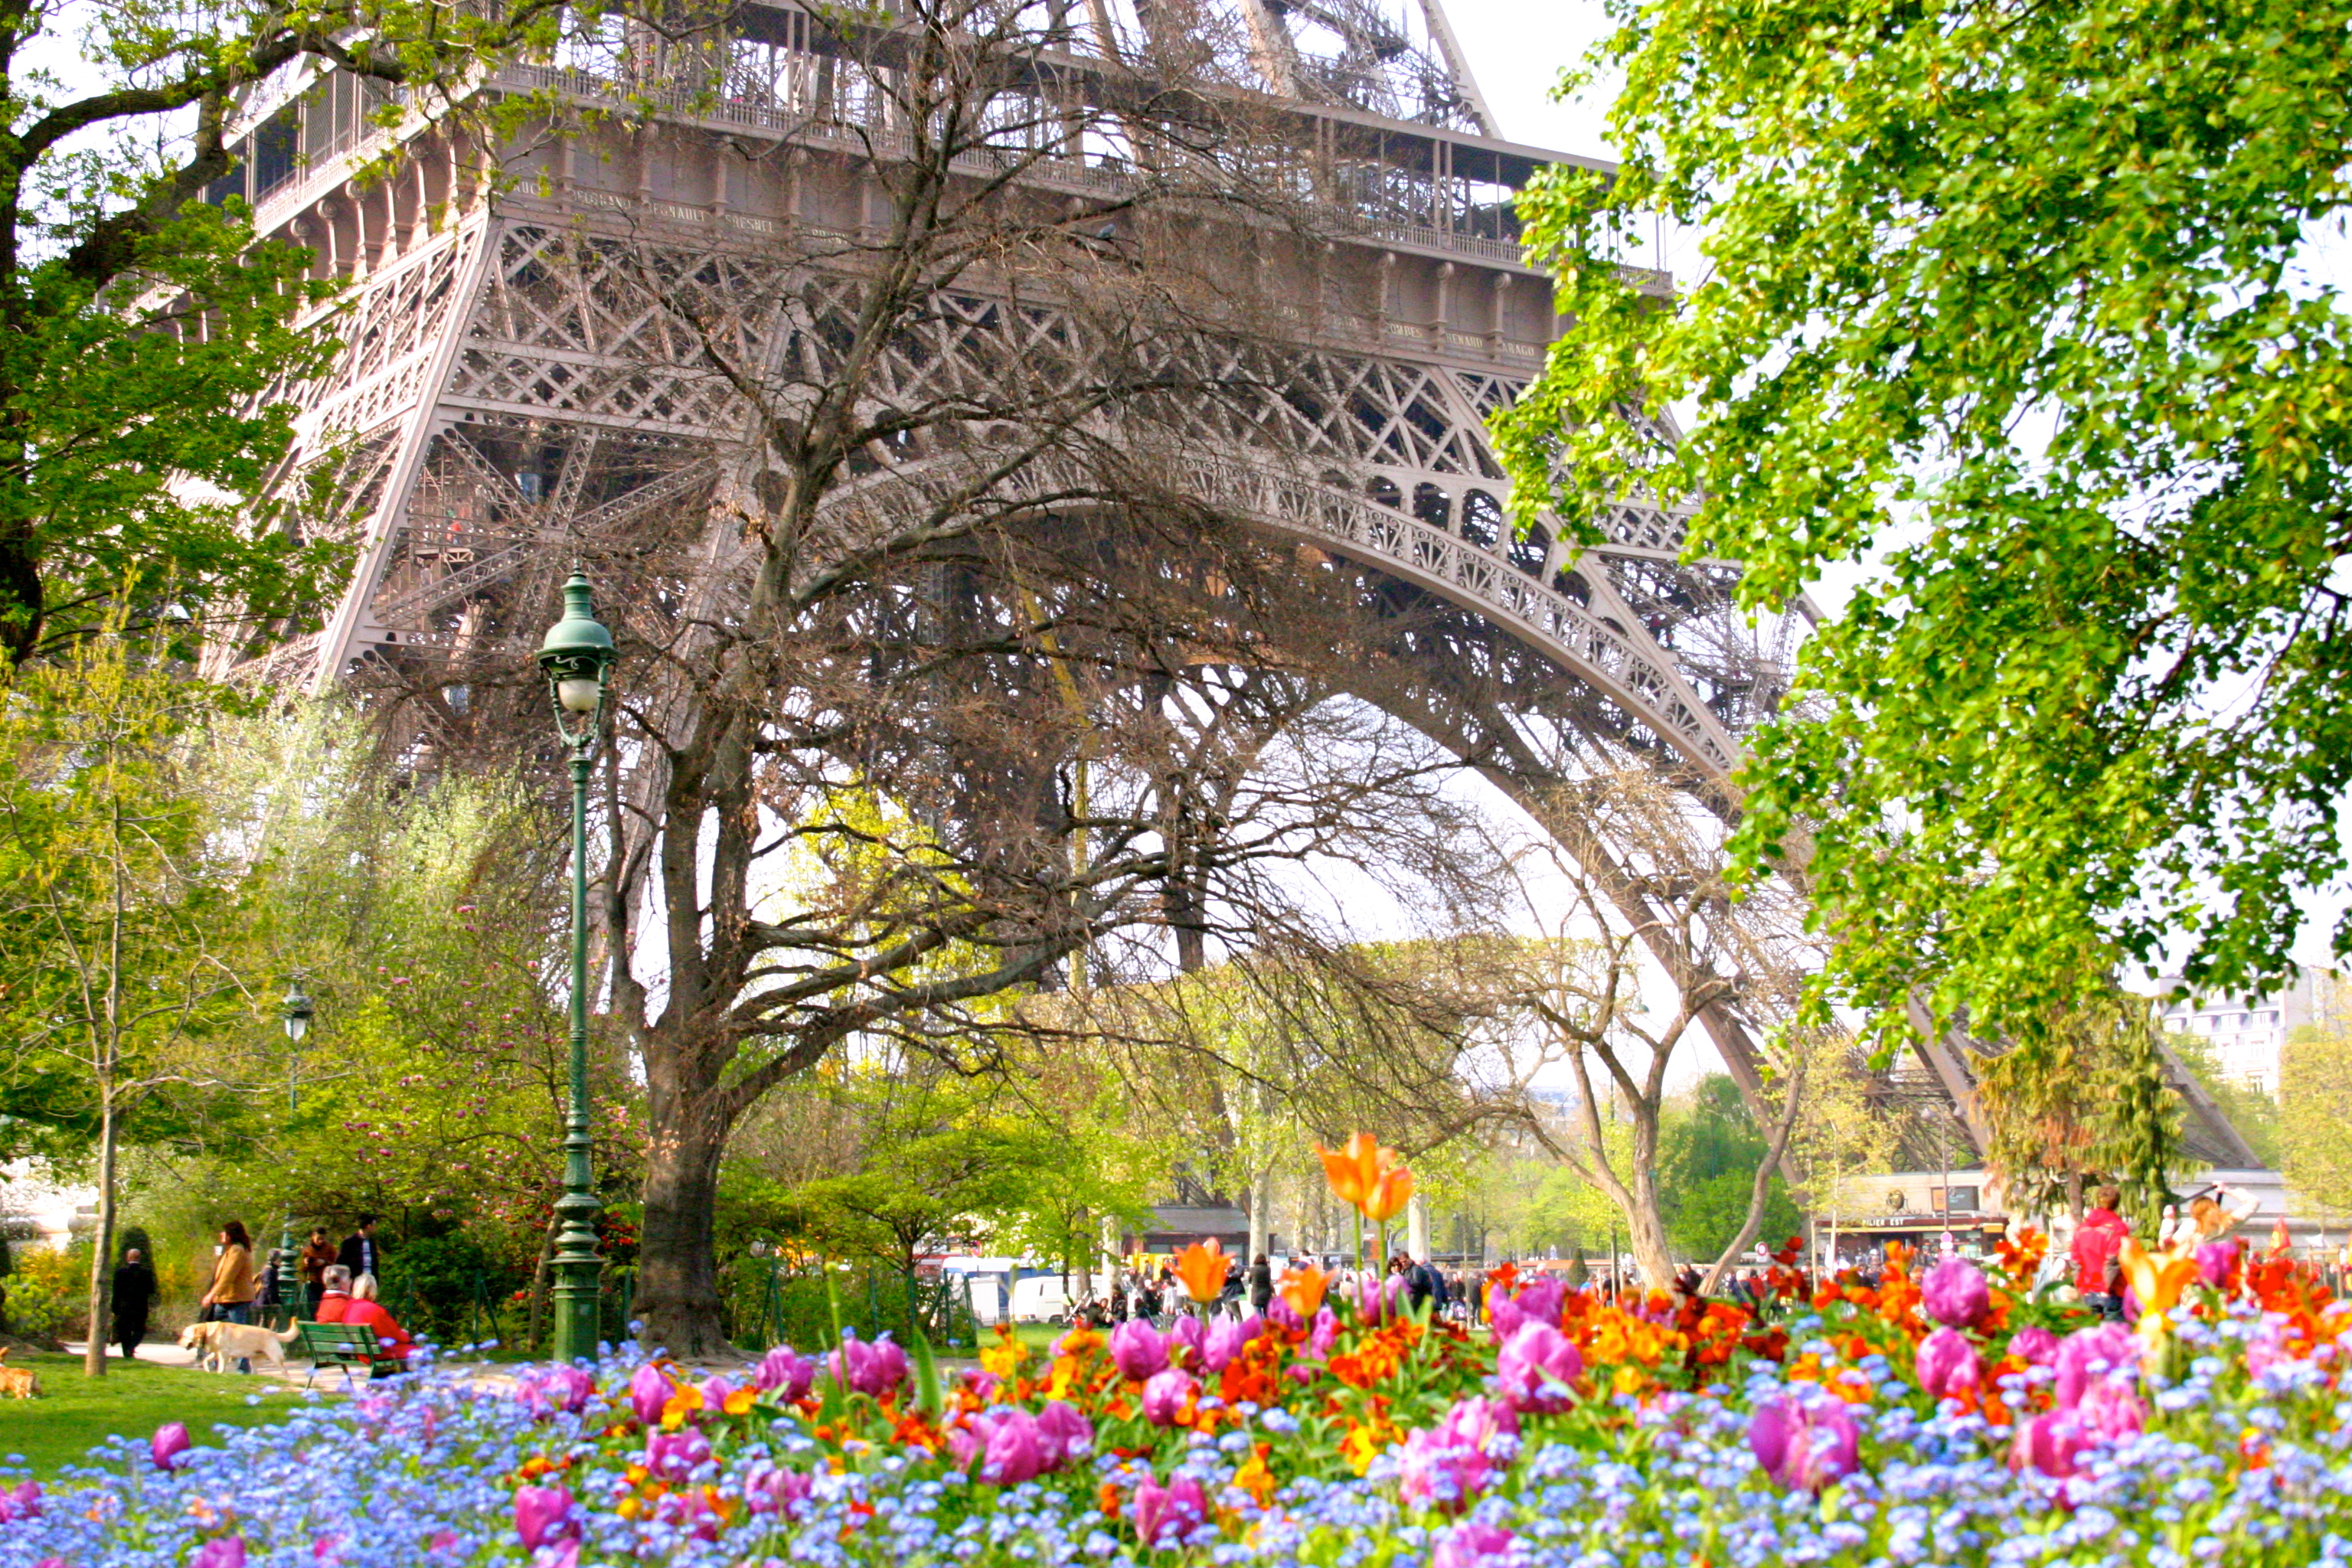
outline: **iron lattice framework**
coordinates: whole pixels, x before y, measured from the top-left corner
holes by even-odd
[[[340,72],[291,77],[247,106],[242,165],[213,194],[247,195],[260,232],[310,247],[320,274],[351,281],[332,326],[347,346],[322,381],[281,390],[303,408],[285,479],[331,497],[305,522],[354,548],[351,585],[311,633],[215,651],[214,674],[313,690],[387,667],[429,694],[434,672],[535,639],[577,540],[626,537],[634,521],[715,504],[751,479],[754,422],[738,382],[712,372],[708,336],[777,385],[820,376],[828,312],[855,311],[856,275],[839,258],[872,242],[884,217],[876,172],[907,153],[908,133],[791,5],[758,4],[684,47],[611,23],[550,61],[504,67],[478,90],[552,105],[532,129],[491,146],[451,118],[387,112],[383,90]],[[1243,0],[1223,15],[1090,4],[1040,79],[1131,68],[1218,26],[1234,47],[1191,62],[1276,114],[1315,168],[1322,244],[1243,230],[1231,253],[1236,289],[1261,301],[1255,330],[1170,345],[1189,376],[1279,389],[1253,402],[1207,399],[1169,458],[1178,488],[1423,608],[1356,693],[1456,748],[1603,877],[1628,918],[1659,923],[1633,856],[1578,823],[1567,783],[1629,759],[1665,769],[1719,826],[1734,812],[1729,780],[1747,732],[1780,702],[1804,616],[1752,624],[1732,605],[1735,565],[1681,563],[1686,510],[1635,500],[1598,519],[1602,542],[1580,549],[1556,526],[1515,539],[1484,420],[1525,384],[1557,332],[1547,280],[1522,263],[1511,196],[1543,164],[1578,161],[1502,140],[1435,0],[1397,16],[1371,0]],[[1005,353],[1066,351],[1075,328],[1048,303],[1012,304],[979,288],[943,298],[878,375],[895,395],[933,395]],[[1071,202],[1103,197],[1136,176],[1115,147],[1039,147],[1026,121],[1023,189]],[[1733,1075],[1758,1104],[1761,1012],[1736,989],[1704,1019]],[[879,467],[833,503],[844,531],[927,472],[918,459]],[[1973,1102],[1964,1052],[1931,1043],[1922,1062],[1958,1105]],[[2225,1122],[2208,1115],[2210,1154],[2251,1163]],[[982,178],[993,168],[985,147],[959,161]],[[1054,489],[1050,459],[1018,482]],[[724,561],[700,592],[724,595]]]

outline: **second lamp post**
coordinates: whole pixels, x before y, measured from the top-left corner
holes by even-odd
[[[551,1268],[554,1277],[553,1354],[560,1363],[594,1356],[599,1342],[600,1258],[595,1226],[601,1209],[593,1186],[587,1068],[586,810],[593,752],[599,738],[609,676],[618,654],[609,630],[593,617],[590,583],[576,571],[563,587],[564,615],[549,631],[537,658],[549,681],[559,734],[571,752],[572,855],[569,1103],[563,1143],[564,1192],[554,1206],[560,1223]]]

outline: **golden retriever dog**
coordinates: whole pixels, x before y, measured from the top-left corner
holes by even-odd
[[[9,1368],[4,1364],[10,1347],[0,1347],[0,1394],[21,1399],[41,1396],[37,1375],[28,1368]]]
[[[275,1368],[284,1367],[284,1347],[295,1340],[299,1331],[291,1326],[281,1335],[261,1327],[222,1321],[204,1321],[188,1324],[177,1339],[181,1349],[197,1352],[197,1364],[213,1372],[226,1372],[231,1361],[260,1359]]]

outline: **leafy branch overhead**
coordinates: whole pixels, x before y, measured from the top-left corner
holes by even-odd
[[[1738,559],[1749,605],[1784,605],[1829,571],[1866,569],[1848,607],[1805,648],[1797,695],[1754,742],[1738,852],[1751,874],[1801,861],[1837,951],[1812,1005],[1850,1000],[1891,1043],[1912,997],[1983,1034],[2029,1035],[2067,1005],[2070,978],[2133,960],[2211,987],[2250,986],[2284,972],[2304,896],[2344,873],[2336,805],[2352,782],[2352,722],[2340,696],[2352,655],[2352,609],[2336,565],[2351,542],[2352,375],[2341,289],[2313,268],[2313,246],[2344,226],[2352,15],[2339,3],[2193,7],[2141,0],[2079,6],[1802,5],[1771,18],[1715,0],[1616,5],[1619,29],[1593,62],[1626,81],[1611,116],[1624,163],[1613,183],[1559,169],[1524,198],[1534,252],[1559,271],[1560,309],[1576,322],[1500,432],[1524,516],[1547,502],[1585,518],[1611,497],[1645,489],[1696,503],[1688,554]],[[1701,228],[1703,262],[1670,306],[1641,298],[1611,264],[1661,218]],[[1612,412],[1696,410],[1675,447]]]

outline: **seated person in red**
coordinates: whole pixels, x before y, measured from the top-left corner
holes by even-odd
[[[313,1321],[323,1323],[337,1323],[344,1321],[346,1312],[352,1302],[350,1270],[340,1265],[329,1265],[323,1268],[321,1275],[322,1295]]]
[[[408,1334],[376,1300],[377,1287],[373,1275],[361,1275],[352,1284],[352,1298],[340,1321],[368,1327],[376,1334],[379,1350],[371,1368],[372,1377],[392,1376],[406,1370],[406,1361],[415,1345]]]

